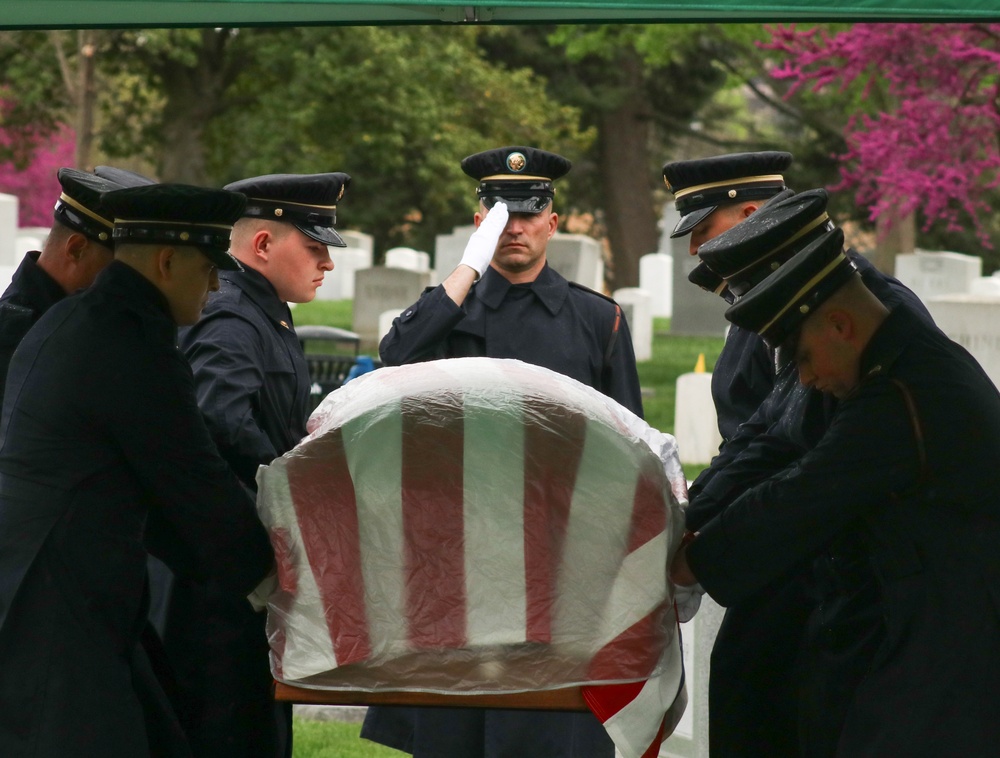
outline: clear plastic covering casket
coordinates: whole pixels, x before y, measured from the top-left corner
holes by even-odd
[[[637,682],[664,675],[682,680],[677,622],[667,568],[682,535],[686,485],[674,441],[599,392],[552,371],[512,360],[461,358],[379,369],[353,380],[325,398],[309,421],[309,436],[294,449],[258,471],[258,509],[276,552],[277,581],[267,600],[272,669],[276,680],[300,686],[357,690],[402,690],[453,693],[503,693],[593,684]]]

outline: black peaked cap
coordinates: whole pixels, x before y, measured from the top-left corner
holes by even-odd
[[[273,174],[244,179],[226,185],[225,189],[246,195],[247,201],[244,217],[255,218],[289,223],[311,238],[324,244],[339,247],[347,246],[335,229],[337,204],[351,183],[349,174],[338,172],[311,174]]]
[[[776,349],[797,332],[802,323],[824,302],[857,272],[856,266],[844,253],[844,234],[838,227],[814,241],[727,310],[724,315],[732,323],[760,334],[769,346]]]
[[[508,146],[485,151],[468,156],[461,161],[461,168],[466,174],[480,182],[476,193],[487,208],[492,208],[495,203],[501,200],[505,202],[509,212],[536,214],[547,208],[555,194],[553,182],[568,173],[573,165],[569,160],[560,155],[529,146]]]
[[[725,280],[713,271],[708,265],[703,262],[699,262],[691,271],[688,276],[688,280],[692,283],[707,291],[718,295],[722,297],[730,304],[734,302],[735,298],[729,290]]]
[[[235,192],[177,184],[151,184],[114,190],[103,195],[102,199],[114,218],[114,238],[116,242],[136,244],[162,244],[197,247],[220,269],[241,270],[240,263],[228,253],[232,226],[241,216],[246,202],[245,196]]]
[[[70,168],[60,168],[56,175],[63,191],[54,206],[53,215],[55,221],[77,232],[102,245],[112,248],[113,215],[102,200],[103,193],[121,188],[119,184],[96,175]]]
[[[721,205],[769,198],[786,188],[783,173],[792,163],[791,153],[776,151],[762,151],[726,154],[704,158],[665,163],[662,170],[667,189],[675,195],[675,207],[682,217],[670,236],[678,237],[686,234]]]
[[[94,170],[94,174],[100,177],[116,183],[122,187],[128,187],[143,186],[156,183],[156,181],[139,173],[117,167],[98,165]]]
[[[712,270],[723,278],[735,296],[742,296],[794,255],[834,226],[827,212],[828,194],[824,189],[814,189],[790,196],[776,203],[769,203],[729,230],[701,245],[697,254]]]

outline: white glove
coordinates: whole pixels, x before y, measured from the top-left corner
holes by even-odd
[[[493,257],[500,237],[507,222],[509,214],[505,203],[497,202],[486,216],[469,240],[465,249],[460,263],[475,269],[479,278],[484,274]]]
[[[701,599],[704,592],[699,583],[695,585],[687,586],[674,585],[674,596],[679,623],[685,623],[691,620],[696,614],[700,607]]]

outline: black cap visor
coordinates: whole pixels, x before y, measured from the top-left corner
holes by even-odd
[[[673,238],[684,236],[690,233],[696,225],[706,218],[719,207],[716,205],[706,207],[697,209],[681,217],[670,236]]]
[[[333,227],[316,225],[303,222],[294,221],[293,224],[297,229],[309,237],[326,245],[338,247],[347,247],[346,243]]]
[[[481,201],[487,209],[491,209],[497,202],[502,201],[507,205],[508,213],[518,213],[537,214],[543,211],[551,204],[554,194],[551,182],[546,180],[516,180],[512,181],[485,181],[481,183],[477,191]]]

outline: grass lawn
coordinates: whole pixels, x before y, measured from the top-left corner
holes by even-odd
[[[641,385],[644,391],[644,409],[647,422],[655,428],[672,434],[674,425],[675,391],[677,377],[694,369],[700,355],[704,355],[707,372],[712,370],[724,342],[722,338],[676,336],[669,333],[669,319],[654,319],[653,359],[638,364]],[[306,721],[297,718],[294,733],[294,758],[392,758],[407,755],[358,738],[361,724],[351,723]],[[350,301],[319,301],[296,306],[294,316],[296,325],[321,324],[352,329],[352,305]],[[686,465],[685,470],[689,479],[694,479],[704,465]]]

